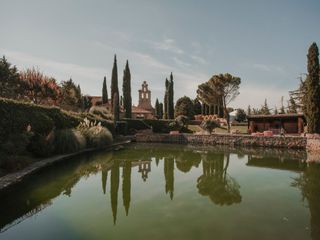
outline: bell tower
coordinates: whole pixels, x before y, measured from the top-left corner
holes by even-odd
[[[149,110],[153,110],[151,103],[151,92],[148,88],[148,85],[145,80],[142,85],[142,89],[139,90],[139,102],[138,107],[144,109]]]

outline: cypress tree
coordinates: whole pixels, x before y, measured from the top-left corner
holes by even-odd
[[[308,56],[307,54],[308,61],[307,68],[308,72],[308,76],[305,83],[306,91],[304,100],[305,108],[305,114],[307,119],[308,133],[320,133],[320,94],[319,71],[319,51],[316,43],[312,43],[308,51]]]
[[[159,103],[159,119],[162,119],[163,117],[163,103]]]
[[[114,95],[113,99],[114,105],[113,103],[113,108],[114,122],[120,121],[119,120],[119,111],[120,113],[119,104],[119,96],[117,92]]]
[[[247,115],[251,115],[252,114],[251,107],[249,104],[247,111]]]
[[[169,119],[173,119],[174,117],[174,85],[172,71],[170,75],[169,87],[168,102],[168,117]]]
[[[111,81],[111,105],[113,108],[114,102],[114,94],[117,93],[118,95],[118,102],[119,100],[118,80],[117,67],[117,62],[116,55],[114,57],[114,61],[113,65]],[[119,101],[117,104],[119,105]]]
[[[127,59],[126,65],[124,70],[123,79],[123,105],[125,112],[125,117],[127,118],[131,118],[132,116],[132,106],[131,87],[131,74],[130,72],[128,60]]]
[[[169,82],[167,78],[166,77],[165,85],[166,91],[165,89],[164,104],[164,114],[163,118],[166,119],[168,119],[168,96]]]
[[[158,98],[157,97],[155,104],[155,115],[158,119],[160,115],[160,111]]]
[[[107,104],[108,102],[108,98],[107,87],[106,80],[106,76],[104,76],[103,84],[102,93],[102,102],[103,104]]]

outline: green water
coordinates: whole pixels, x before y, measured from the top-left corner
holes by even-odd
[[[177,239],[320,239],[320,165],[304,163],[306,157],[305,152],[255,149],[231,149],[220,147],[197,147],[178,145],[161,145],[133,144],[120,151],[110,152],[102,152],[69,160],[52,167],[45,169],[13,189],[0,194],[0,239]]]

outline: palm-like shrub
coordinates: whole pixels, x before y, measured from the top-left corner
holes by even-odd
[[[101,123],[93,122],[89,121],[86,117],[83,122],[80,123],[77,129],[85,136],[87,142],[87,146],[90,147],[94,147],[99,148],[104,147],[110,145],[113,141],[113,137],[110,131],[106,128],[101,126]]]
[[[86,138],[82,135],[80,131],[73,129],[62,129],[64,130],[59,130],[55,132],[54,142],[55,152],[60,154],[64,153],[68,153],[75,152],[82,150],[86,147]]]

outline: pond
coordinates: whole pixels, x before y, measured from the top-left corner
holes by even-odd
[[[320,165],[305,163],[305,152],[264,149],[236,149],[224,147],[209,147],[163,144],[132,144],[119,151],[90,154],[63,162],[45,169],[13,188],[0,194],[0,239],[177,239],[320,239]]]

